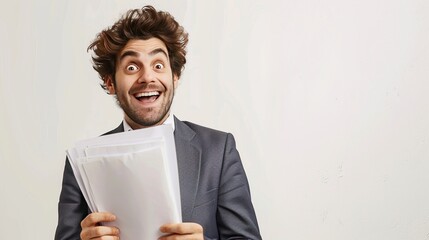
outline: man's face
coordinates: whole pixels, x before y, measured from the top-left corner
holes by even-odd
[[[116,62],[115,84],[109,77],[106,82],[108,91],[112,94],[116,94],[118,102],[125,114],[125,119],[130,126],[135,129],[162,124],[168,116],[174,95],[174,91],[177,85],[178,78],[172,74],[168,53],[166,46],[159,38],[151,38],[147,40],[130,40],[118,55]]]

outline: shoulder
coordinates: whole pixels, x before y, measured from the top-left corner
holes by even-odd
[[[200,125],[192,122],[186,121],[180,121],[190,129],[195,132],[195,133],[198,137],[203,139],[208,138],[212,140],[219,138],[220,139],[225,139],[232,133],[230,133],[216,129]]]
[[[197,133],[204,134],[212,135],[216,135],[223,136],[229,134],[226,132],[222,131],[204,126],[187,121],[181,121],[190,128]]]
[[[230,133],[211,128],[197,124],[187,121],[179,121],[181,126],[178,128],[182,129],[178,131],[181,133],[185,133],[186,136],[190,132],[194,133],[195,140],[201,144],[207,147],[214,148],[219,148],[219,147],[223,148],[227,145],[231,144],[235,146],[235,141],[233,135]],[[189,131],[182,131],[186,128]]]

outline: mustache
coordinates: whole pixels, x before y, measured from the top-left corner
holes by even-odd
[[[161,92],[165,91],[165,87],[163,85],[154,83],[150,83],[146,84],[140,84],[139,86],[131,87],[130,91],[128,91],[132,94],[143,92],[156,91]]]

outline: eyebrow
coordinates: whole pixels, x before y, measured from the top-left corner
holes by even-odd
[[[140,53],[132,50],[130,50],[123,52],[120,56],[119,61],[120,61],[126,57],[128,56],[137,57],[141,54]],[[149,56],[153,56],[160,53],[164,54],[166,58],[167,57],[168,59],[168,54],[164,51],[165,50],[161,48],[157,48],[148,53]]]

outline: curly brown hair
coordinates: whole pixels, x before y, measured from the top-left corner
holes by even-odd
[[[98,72],[99,76],[103,81],[100,85],[105,91],[107,77],[111,77],[115,84],[115,73],[117,56],[129,40],[136,39],[146,40],[153,37],[158,38],[163,41],[167,48],[171,67],[173,74],[179,78],[186,62],[186,46],[188,42],[188,35],[183,28],[168,12],[158,11],[153,6],[144,6],[143,8],[130,10],[125,13],[120,19],[111,26],[100,32],[92,43],[88,46],[87,51],[93,50],[93,68]]]

